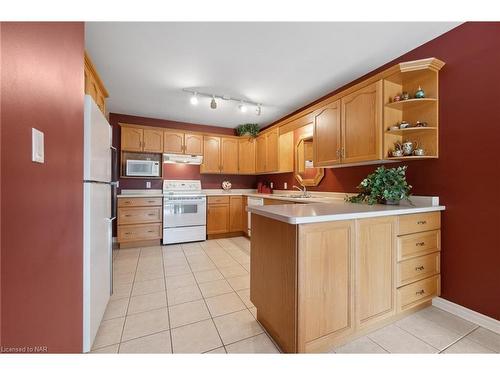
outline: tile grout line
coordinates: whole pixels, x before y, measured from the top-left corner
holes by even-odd
[[[131,296],[134,286],[135,282],[135,278],[137,271],[139,261],[141,253],[142,253],[142,248],[140,248],[136,263],[136,268],[134,272],[134,276],[132,280],[132,284],[129,296],[129,301],[126,309],[125,316],[120,336],[120,340],[118,344],[117,354],[118,352],[119,354],[120,350],[121,344],[125,327],[127,319],[128,311],[130,303]]]
[[[446,346],[441,350],[437,353],[440,354],[441,354],[446,350],[464,338],[470,334],[480,328],[477,326],[454,341],[450,344]]]
[[[173,353],[173,347],[172,330],[170,317],[170,313],[168,301],[168,293],[166,281],[165,263],[164,254],[164,250],[166,253],[167,247],[163,248],[163,246],[162,246],[160,251],[161,251],[162,264],[163,280],[165,291],[166,306],[168,321],[169,327],[170,347],[170,351],[172,355]]]
[[[367,335],[366,336],[368,339],[369,340],[377,346],[379,347],[387,353],[389,354],[393,354],[391,353],[375,341]]]
[[[189,270],[190,269],[194,279],[195,279],[196,285],[202,297],[203,303],[204,303],[210,317],[210,319],[212,323],[216,330],[218,336],[223,347],[224,347],[224,342],[216,325],[214,319],[207,303],[196,279],[194,276],[191,265],[189,261],[186,256],[186,258],[188,263]],[[181,249],[185,255],[187,255],[186,254],[182,245],[181,244]],[[200,246],[202,252],[206,254],[202,247]],[[210,350],[213,350],[217,348],[214,348]]]

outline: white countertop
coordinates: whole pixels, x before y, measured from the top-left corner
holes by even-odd
[[[117,194],[117,198],[133,198],[154,197],[163,197],[163,194],[161,189],[122,189],[121,194]]]
[[[406,202],[403,202],[399,205],[373,205],[350,203],[337,199],[327,203],[295,204],[272,205],[262,206],[250,206],[247,208],[249,212],[291,224],[302,224],[355,219],[375,217],[419,213],[445,210],[445,206],[436,205],[432,205],[431,201],[423,199],[414,199],[414,206],[410,205]]]

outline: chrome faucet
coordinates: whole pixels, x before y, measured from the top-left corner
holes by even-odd
[[[307,191],[305,186],[304,185],[300,185],[303,187],[301,188],[295,185],[293,185],[293,189],[294,188],[302,192],[302,197],[304,198],[308,198],[309,196],[308,192]]]

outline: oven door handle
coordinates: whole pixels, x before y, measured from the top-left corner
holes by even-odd
[[[164,203],[164,205],[184,204],[203,204],[203,206],[206,202],[206,200],[205,199],[201,200],[166,200],[165,198]]]

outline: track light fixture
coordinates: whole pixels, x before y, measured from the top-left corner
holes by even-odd
[[[217,103],[215,99],[215,97],[213,94],[212,99],[210,104],[210,108],[212,109],[216,109],[217,107]]]
[[[216,110],[218,105],[216,99],[228,101],[238,102],[238,108],[241,113],[248,113],[248,106],[255,106],[255,114],[259,117],[262,113],[262,103],[258,103],[226,95],[217,95],[212,93],[195,91],[191,89],[185,88],[183,91],[191,93],[190,102],[193,105],[197,105],[199,102],[199,97],[204,97],[211,98],[210,103],[210,108]]]
[[[197,92],[194,92],[190,99],[190,103],[193,105],[197,105],[198,103]]]
[[[246,105],[242,102],[244,101],[240,101],[240,103],[238,107],[241,112],[243,113],[247,112],[247,108]]]

